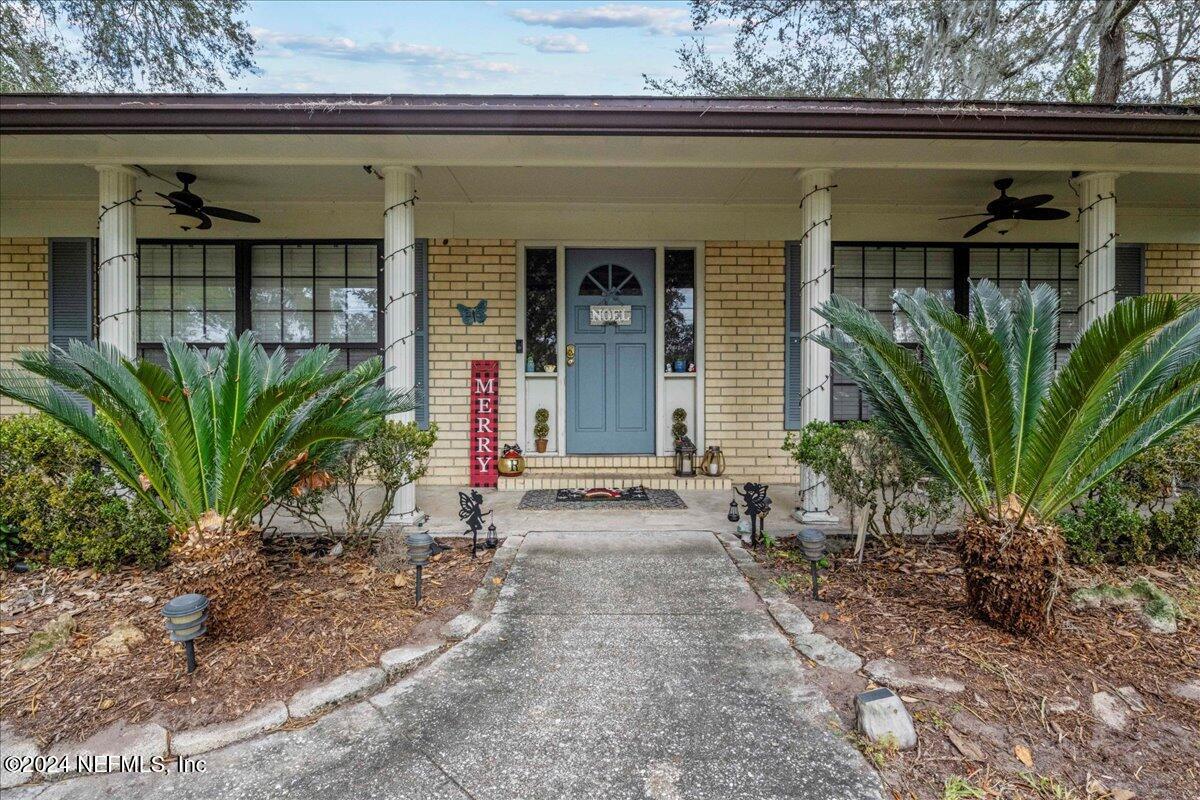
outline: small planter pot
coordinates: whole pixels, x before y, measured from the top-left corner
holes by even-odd
[[[535,439],[535,446],[537,453],[544,453],[546,452],[548,440],[544,439]]]

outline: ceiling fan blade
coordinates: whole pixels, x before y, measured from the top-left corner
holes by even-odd
[[[993,217],[976,224],[963,235],[963,238],[969,238],[986,229],[996,218]]]
[[[206,205],[201,210],[202,213],[212,217],[241,222],[250,223],[258,223],[261,221],[258,217],[239,211]]]
[[[951,216],[943,218],[938,218],[939,221],[941,221],[957,219],[973,217],[986,217],[991,215],[987,213],[976,213],[972,214],[968,214]]]
[[[1018,219],[1023,219],[1045,221],[1058,220],[1067,218],[1071,216],[1071,212],[1062,209],[1052,208],[1029,208],[1027,209],[1019,209],[1014,212],[1013,216]]]
[[[212,220],[207,215],[201,212],[198,215],[201,221],[199,225],[195,226],[195,230],[209,230],[212,226]]]
[[[1053,195],[1047,194],[1040,194],[1038,195],[1032,195],[1027,197],[1016,199],[1013,205],[1013,209],[1028,209],[1045,204],[1053,200]]]

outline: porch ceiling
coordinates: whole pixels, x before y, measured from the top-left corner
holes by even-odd
[[[543,167],[425,166],[419,188],[423,203],[486,204],[527,203],[636,203],[770,205],[797,203],[801,194],[791,168],[706,167]],[[836,172],[838,204],[976,208],[995,195],[990,182],[1003,175],[1016,177],[1016,194],[1051,193],[1057,205],[1069,208],[1073,202],[1067,170],[844,168]],[[253,209],[254,203],[383,202],[383,184],[353,165],[257,166],[188,162],[167,165],[142,162],[152,171],[170,177],[177,168],[198,173],[196,188],[209,202]],[[6,203],[21,201],[95,201],[99,187],[96,170],[81,164],[7,164],[0,164],[0,198]],[[1124,175],[1119,181],[1121,205],[1154,208],[1196,208],[1200,192],[1200,175],[1135,172]],[[168,190],[165,184],[146,177],[139,182],[145,193]]]

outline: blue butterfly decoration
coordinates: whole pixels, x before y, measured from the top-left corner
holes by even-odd
[[[461,317],[463,324],[468,326],[476,324],[483,324],[487,318],[487,299],[479,301],[476,306],[472,308],[462,304],[457,304],[457,309]]]

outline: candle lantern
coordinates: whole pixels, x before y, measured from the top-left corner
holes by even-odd
[[[493,521],[488,527],[484,546],[488,549],[494,549],[498,547],[497,528]]]
[[[826,552],[826,534],[821,530],[814,528],[805,528],[800,533],[798,537],[804,557],[810,561],[813,600],[818,600],[818,563],[824,556]]]
[[[415,603],[419,606],[422,596],[422,570],[424,566],[430,560],[434,542],[431,536],[427,532],[419,531],[407,534],[406,539],[408,561],[415,567]]]
[[[161,612],[165,618],[165,622],[171,641],[183,643],[185,649],[187,674],[196,670],[194,640],[207,633],[206,623],[208,618],[209,599],[203,595],[194,593],[176,597],[167,602]]]
[[[696,446],[685,436],[675,442],[675,476],[680,477],[692,477],[696,476],[695,465]]]
[[[726,465],[724,456],[719,446],[708,446],[700,464],[700,470],[702,474],[711,477],[718,477],[723,474]]]
[[[740,515],[736,500],[731,500],[731,501],[727,517],[728,521],[732,523],[737,523],[740,519]]]

